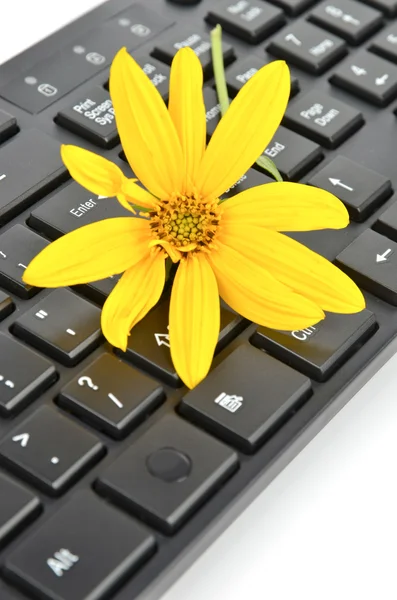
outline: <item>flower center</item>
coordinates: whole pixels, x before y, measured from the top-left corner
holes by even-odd
[[[202,250],[211,245],[220,219],[219,205],[217,200],[205,204],[195,197],[175,196],[168,200],[162,201],[155,210],[150,213],[150,226],[154,238],[169,242],[180,251]]]

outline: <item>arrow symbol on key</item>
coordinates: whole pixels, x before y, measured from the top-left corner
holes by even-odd
[[[392,250],[391,249],[387,249],[383,254],[377,254],[376,257],[376,261],[377,263],[384,262],[388,260],[388,256],[392,253]]]
[[[28,433],[24,433],[14,436],[12,439],[12,441],[16,442],[20,442],[20,444],[22,447],[26,447],[30,438],[30,436]]]
[[[330,176],[329,180],[332,185],[336,187],[336,186],[341,187],[349,191],[353,191],[355,190],[351,187],[341,182],[341,180],[336,178],[331,178]]]
[[[169,334],[163,334],[155,333],[155,338],[158,345],[159,346],[164,345],[168,347],[170,347],[169,338]]]

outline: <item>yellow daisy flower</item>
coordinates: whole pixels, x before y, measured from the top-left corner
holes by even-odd
[[[124,48],[118,53],[111,67],[110,90],[123,149],[133,171],[146,189],[127,179],[116,165],[102,157],[75,146],[62,146],[62,157],[73,178],[93,193],[118,199],[132,213],[136,204],[148,210],[146,219],[131,217],[113,218],[85,226],[53,242],[30,263],[22,279],[31,286],[48,287],[76,285],[124,273],[105,303],[102,311],[101,324],[104,335],[113,346],[126,350],[130,330],[159,301],[165,282],[165,259],[169,256],[178,266],[171,292],[169,319],[169,331],[172,360],[179,375],[189,388],[196,386],[208,373],[218,338],[220,323],[219,295],[234,310],[255,323],[281,330],[301,329],[319,322],[325,316],[323,311],[353,313],[364,309],[364,299],[356,285],[330,262],[280,232],[346,227],[349,216],[343,204],[328,192],[304,185],[286,182],[261,185],[221,202],[219,197],[246,173],[272,138],[284,114],[290,93],[289,69],[283,61],[276,61],[262,68],[241,90],[220,122],[207,147],[205,110],[202,92],[203,76],[201,64],[192,50],[185,48],[177,53],[172,64],[168,109],[154,86]]]

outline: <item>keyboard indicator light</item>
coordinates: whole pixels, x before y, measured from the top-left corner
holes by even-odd
[[[22,433],[24,434],[20,434],[13,437],[12,440],[13,441],[17,443],[20,443],[21,447],[25,448],[26,447],[28,443],[30,438],[30,434],[26,433]]]

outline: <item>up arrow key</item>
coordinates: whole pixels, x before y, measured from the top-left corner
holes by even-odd
[[[20,434],[13,437],[12,440],[13,441],[18,443],[19,442],[21,446],[25,448],[27,445],[30,438],[30,434],[26,433],[22,433],[24,434]]]
[[[389,256],[392,252],[392,250],[391,249],[387,249],[383,254],[377,254],[376,257],[376,262],[378,263],[385,262],[387,261]]]

